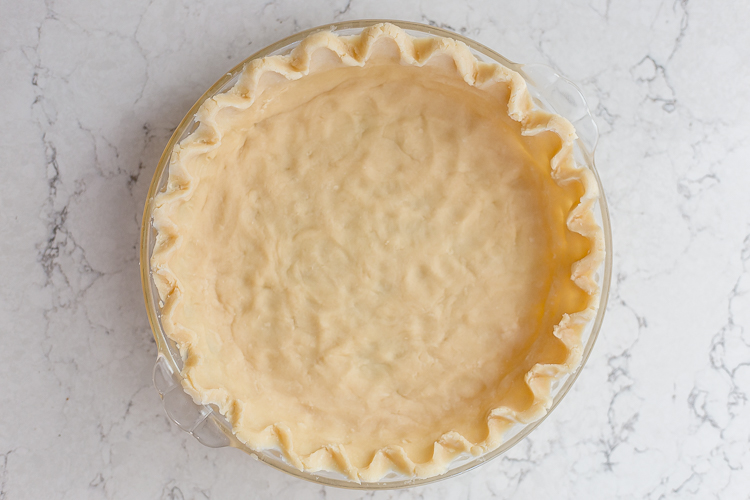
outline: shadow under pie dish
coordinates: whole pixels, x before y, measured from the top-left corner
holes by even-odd
[[[478,61],[467,46],[449,37],[414,38],[393,24],[375,24],[350,37],[323,30],[305,37],[290,54],[253,59],[238,74],[234,86],[203,101],[194,119],[200,125],[170,150],[167,183],[146,209],[155,231],[149,273],[161,301],[157,327],[179,347],[181,385],[197,403],[214,405],[227,419],[236,438],[253,451],[279,450],[287,462],[302,472],[335,471],[355,482],[376,482],[392,471],[403,477],[431,478],[443,473],[458,456],[486,456],[501,446],[510,427],[538,421],[552,405],[552,386],[580,366],[583,330],[593,322],[602,298],[596,274],[605,255],[603,232],[596,220],[599,194],[593,171],[574,159],[575,128],[565,119],[536,106],[521,75],[503,65]]]

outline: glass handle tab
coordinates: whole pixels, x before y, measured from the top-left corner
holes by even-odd
[[[172,368],[166,360],[163,355],[159,355],[153,370],[153,382],[162,399],[166,414],[176,425],[193,436],[200,442],[206,446],[214,448],[229,446],[232,442],[224,430],[223,419],[209,406],[196,404],[191,397],[183,390],[179,381],[179,375]]]
[[[553,111],[568,119],[575,127],[577,135],[590,154],[594,154],[599,137],[598,128],[580,89],[572,82],[559,74],[551,67],[541,64],[530,64],[521,66],[522,75],[533,85],[534,90],[530,89],[533,96],[541,99],[551,107]]]

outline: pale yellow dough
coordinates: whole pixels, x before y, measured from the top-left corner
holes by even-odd
[[[592,316],[598,292],[591,276],[601,259],[601,237],[590,210],[597,194],[589,172],[572,161],[573,128],[564,119],[534,109],[520,77],[504,67],[478,63],[463,45],[445,39],[416,42],[392,25],[379,25],[347,40],[326,32],[312,36],[289,57],[268,58],[249,65],[236,88],[207,102],[198,114],[202,127],[174,150],[168,189],[159,197],[153,219],[159,234],[151,265],[162,298],[164,331],[179,344],[185,358],[184,387],[198,402],[218,404],[239,439],[254,449],[279,448],[293,465],[306,470],[338,470],[354,480],[377,480],[389,470],[420,476],[439,474],[461,452],[480,454],[497,447],[510,423],[536,420],[549,408],[549,382],[573,369],[580,360],[580,330]]]

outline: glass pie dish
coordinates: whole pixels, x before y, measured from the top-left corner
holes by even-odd
[[[580,372],[592,348],[603,319],[611,274],[611,238],[605,198],[594,164],[593,156],[598,136],[596,126],[581,94],[575,86],[548,67],[540,65],[522,65],[511,62],[487,48],[461,36],[442,29],[414,23],[376,20],[354,21],[307,30],[275,43],[248,58],[222,77],[194,105],[176,129],[159,161],[148,193],[142,225],[140,258],[142,282],[148,315],[159,353],[154,370],[154,383],[162,398],[167,415],[181,428],[209,447],[233,446],[278,469],[304,479],[331,486],[362,489],[398,488],[425,484],[461,473],[502,454],[536,428],[543,419],[524,425],[518,424],[505,434],[504,443],[496,449],[478,457],[466,454],[455,459],[444,474],[425,478],[412,478],[393,472],[376,482],[355,482],[336,472],[302,472],[284,460],[281,453],[273,450],[257,451],[250,449],[235,437],[230,424],[213,405],[198,405],[182,389],[181,380],[182,358],[174,342],[166,336],[161,321],[161,304],[150,267],[150,259],[154,248],[156,232],[152,223],[156,195],[165,189],[168,180],[170,159],[175,145],[195,131],[198,125],[194,116],[204,101],[233,87],[248,62],[268,56],[287,54],[311,33],[324,29],[343,35],[356,35],[364,28],[380,22],[388,22],[404,30],[413,37],[448,37],[465,43],[480,61],[495,62],[519,73],[525,80],[532,97],[540,108],[562,115],[573,124],[578,134],[574,154],[576,162],[589,168],[594,174],[599,190],[598,206],[595,210],[595,216],[603,231],[605,258],[595,277],[601,290],[596,316],[587,326],[582,336],[583,347],[582,361],[575,371],[556,381],[552,391],[553,401],[548,415],[565,395]]]

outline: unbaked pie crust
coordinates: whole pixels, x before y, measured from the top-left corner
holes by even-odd
[[[278,449],[297,469],[338,471],[355,481],[376,481],[392,470],[407,476],[427,477],[439,474],[461,453],[480,455],[498,447],[510,425],[538,420],[551,406],[551,384],[575,369],[581,360],[581,331],[594,316],[600,293],[594,277],[603,257],[603,240],[593,212],[599,194],[591,171],[573,161],[574,128],[568,121],[535,106],[520,75],[498,64],[478,62],[466,45],[448,38],[415,39],[391,24],[378,24],[348,38],[324,31],[309,36],[287,56],[273,56],[250,62],[231,91],[207,99],[196,116],[200,127],[172,151],[167,189],[157,197],[153,220],[158,235],[150,266],[161,298],[163,330],[182,350],[184,389],[199,403],[217,405],[240,441],[255,450]]]

